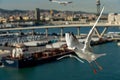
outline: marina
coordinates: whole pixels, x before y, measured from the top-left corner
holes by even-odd
[[[3,46],[12,47],[16,47],[11,50],[11,54],[7,56],[2,56],[1,58],[1,62],[5,67],[9,67],[22,68],[28,67],[42,63],[46,63],[47,61],[51,61],[63,56],[68,55],[72,52],[72,53],[75,52],[76,54],[76,51],[73,51],[75,50],[85,53],[85,55],[84,55],[80,53],[79,54],[77,53],[78,58],[81,58],[86,60],[90,63],[98,58],[97,55],[92,53],[89,46],[92,45],[90,46],[98,45],[110,42],[114,41],[113,40],[112,37],[113,39],[114,34],[109,34],[111,35],[104,36],[107,29],[107,27],[105,27],[100,33],[96,27],[98,22],[101,16],[104,9],[104,6],[102,10],[102,11],[98,18],[93,26],[90,30],[87,36],[86,35],[82,36],[80,34],[80,26],[77,25],[77,26],[74,25],[74,27],[79,27],[77,29],[79,40],[76,39],[78,38],[73,35],[74,34],[68,33],[68,40],[66,37],[66,32],[63,36],[63,28],[68,27],[72,27],[73,25],[62,25],[62,27],[60,27],[61,32],[60,35],[56,36],[51,36],[52,38],[51,39],[49,35],[48,37],[48,28],[59,28],[59,24],[58,26],[52,26],[42,27],[42,26],[39,28],[44,28],[45,30],[45,34],[41,35],[42,34],[35,34],[34,30],[32,30],[31,35],[23,35],[26,33],[23,33],[20,31],[20,35],[6,35],[10,33],[8,33],[4,35],[1,35],[1,45]],[[37,50],[30,52],[32,51],[27,52],[25,51],[29,49],[27,48],[25,49],[20,46],[24,46],[23,45],[26,47],[31,47],[35,46],[36,47],[41,46],[46,46],[46,48],[44,47],[44,50],[40,51],[35,51]],[[70,41],[75,40],[77,41],[75,41],[71,42],[71,46],[72,44],[74,42],[77,47],[73,47],[75,49],[72,49],[72,46],[69,50],[70,44],[70,43],[68,44],[69,39]],[[11,30],[26,30],[26,28],[8,28],[7,31]],[[87,48],[85,48],[83,46],[83,49],[89,49],[87,50],[78,49],[82,46],[81,45],[85,45],[85,47],[87,46]],[[63,45],[67,45],[63,48],[62,49],[64,51],[61,51],[61,47]],[[92,36],[96,37],[99,39],[97,40],[93,39]],[[92,65],[94,72],[95,73],[96,73],[96,69]],[[33,27],[27,27],[27,29],[33,29]],[[86,40],[83,40],[82,44],[81,44],[81,40],[82,38]],[[84,52],[87,51],[91,54],[87,54]],[[96,67],[97,65],[99,69],[99,66],[97,62],[96,63]],[[38,27],[34,27],[34,29],[38,29]],[[28,55],[25,57],[26,53]],[[91,58],[94,56],[96,58]],[[67,48],[68,46],[68,50],[66,50]],[[87,26],[84,27],[88,27],[88,24]],[[94,33],[95,31],[96,33],[96,34]],[[79,46],[79,47],[77,46],[78,44]],[[5,29],[0,29],[3,30]],[[71,39],[70,37],[71,35]],[[56,38],[56,42],[55,40]],[[56,49],[57,47],[57,51]],[[39,50],[41,50],[40,48]],[[47,49],[47,53],[46,51]],[[70,50],[70,52],[68,51]],[[89,41],[86,41],[87,40]],[[61,41],[63,42],[60,42]]]
[[[48,37],[48,28],[44,28],[46,33],[41,35],[42,34],[33,34],[36,33],[32,30],[31,34],[29,35],[21,35],[24,34],[26,33],[23,33],[20,35],[7,35],[8,33],[4,35],[1,35],[1,39],[0,41],[2,46],[12,47],[14,47],[18,44],[21,44],[25,46],[26,47],[33,47],[32,51],[26,52],[23,51],[25,50],[21,48],[20,51],[20,52],[17,52],[16,48],[15,49],[13,48],[11,50],[11,54],[10,54],[7,56],[2,56],[1,58],[1,62],[4,66],[9,67],[22,68],[29,67],[34,65],[41,64],[41,62],[44,63],[48,62],[46,61],[51,61],[56,59],[65,55],[67,55],[71,53],[71,50],[70,53],[68,49],[68,51],[65,51],[65,48],[63,51],[59,52],[59,48],[60,50],[62,45],[66,45],[65,36],[63,34],[63,27],[65,28],[67,26],[64,26],[61,28],[61,32],[60,35],[56,36],[51,36],[49,35]],[[95,37],[98,39],[96,40],[92,38],[91,37],[91,42],[90,44],[91,46],[98,45],[110,42],[114,41],[113,40],[112,38],[116,35],[110,33],[110,34],[105,35],[105,33],[107,29],[106,27],[105,27],[100,34],[97,29],[98,28],[95,28],[95,27],[97,24],[93,27],[96,29],[94,29],[96,32],[96,34],[94,34],[94,38]],[[81,41],[82,39],[86,39],[86,33],[84,36],[78,35],[80,36],[77,36],[80,42],[82,42],[84,45],[86,42],[86,40]],[[17,54],[18,53],[23,53],[22,54],[23,56],[27,53],[28,55],[29,52],[29,55],[26,56],[28,57],[23,57],[19,58],[22,55],[18,54],[20,55],[18,56],[17,57],[17,59],[10,55],[15,54],[16,53],[16,56]],[[34,49],[33,51],[34,47],[38,47],[39,46],[43,48],[41,50],[39,47],[39,51],[35,50]],[[80,34],[80,28],[81,27],[77,28],[78,34]],[[35,57],[35,55],[42,55],[39,57]],[[11,30],[15,30],[11,28],[11,29],[9,27],[8,31]],[[27,27],[27,29],[33,28],[33,27]],[[44,60],[44,54],[47,56]],[[55,50],[51,51],[52,50],[57,48],[58,48],[58,49],[54,51]],[[74,25],[69,25],[69,27],[71,27]],[[34,27],[34,28],[35,29],[39,28],[38,27]],[[45,51],[46,53],[46,49],[47,50],[48,50],[46,55]],[[54,27],[49,27],[49,28],[53,28]],[[25,28],[20,29],[22,30],[22,29],[24,30]],[[49,49],[50,47],[51,49],[50,51]],[[119,35],[119,34],[117,35],[118,37]],[[60,53],[60,55],[57,54]],[[59,28],[58,25],[57,27]],[[15,28],[18,29],[20,28]],[[0,29],[3,30],[5,29]],[[48,56],[51,55],[50,57]],[[74,27],[76,27],[75,25]],[[41,28],[43,28],[42,26]],[[63,42],[60,42],[61,41]],[[73,54],[73,51],[72,52]],[[50,52],[50,55],[49,53]],[[64,54],[61,54],[62,53]]]
[[[47,34],[49,34],[48,30],[50,29],[54,29],[58,28],[59,29],[59,33],[62,38],[64,33],[64,28],[74,28],[72,27],[76,28],[77,35],[80,36],[81,32],[81,28],[85,28],[88,27],[86,28],[91,27],[94,25],[92,24],[71,24],[69,25],[60,25],[46,26],[38,26],[28,27],[24,27],[12,28],[0,29],[0,31],[7,31],[16,30],[14,31],[19,30],[17,31],[26,30],[32,30],[33,33],[35,31],[33,30],[40,29],[45,29],[45,32],[44,32],[47,38],[49,35]],[[115,24],[103,23],[99,23],[95,26],[97,26],[95,29],[96,34],[99,38],[103,37],[106,32],[108,29],[109,28],[118,28],[119,30],[120,25],[119,24]],[[99,29],[96,29],[99,28],[103,27],[101,28],[103,28],[102,32],[99,31]]]
[[[72,54],[74,54],[74,52],[70,50],[68,50],[65,48],[61,48],[61,46],[66,45],[66,44],[65,40],[61,41],[57,38],[56,38],[53,36],[49,37],[49,41],[47,37],[43,38],[43,36],[41,39],[40,37],[33,35],[35,36],[29,37],[31,36],[23,37],[19,38],[13,41],[14,40],[10,40],[15,44],[10,45],[9,39],[7,37],[8,41],[4,40],[2,40],[7,42],[8,43],[1,46],[1,50],[9,50],[9,54],[6,54],[4,51],[4,56],[2,53],[1,58],[1,63],[6,67],[22,68],[29,67],[42,64],[50,61],[51,62],[57,60],[57,58],[61,57],[65,55]],[[29,50],[26,52],[26,51],[24,52],[24,48],[22,48],[23,54],[23,51],[25,56],[27,53],[27,56],[26,57],[18,58],[12,58],[11,56],[13,52],[12,50],[16,47],[17,44],[23,45],[25,46],[25,50]],[[114,40],[110,39],[103,39],[99,40],[99,38],[93,38],[92,43],[91,41],[91,46],[99,45],[111,42]],[[84,42],[85,40],[80,39],[78,40],[84,44]],[[39,57],[35,57],[36,55],[40,55]],[[46,57],[43,55],[45,52]],[[41,44],[37,44],[38,42],[40,43],[41,41]],[[45,41],[47,38],[47,42]],[[53,54],[55,55],[52,55]]]
[[[82,80],[90,79],[94,79],[92,80],[98,79],[107,80],[105,79],[114,80],[119,80],[120,78],[119,76],[120,72],[119,67],[120,60],[119,62],[120,53],[119,55],[120,50],[120,46],[119,48],[116,44],[116,42],[111,42],[113,43],[109,43],[101,45],[94,46],[93,49],[94,49],[96,53],[107,53],[107,55],[106,56],[99,59],[98,60],[102,66],[104,70],[99,72],[97,75],[93,74],[91,69],[88,64],[89,63],[81,63],[77,60],[73,58],[63,58],[65,59],[55,61],[50,63],[44,64],[38,66],[27,68],[18,69],[10,68],[0,68],[1,72],[0,71],[1,79],[1,80],[8,79],[8,78],[3,75],[6,74],[9,78],[9,80],[16,80],[14,79],[21,80],[25,80],[27,79],[32,80],[36,78],[36,80],[42,79],[43,80],[53,79],[62,80],[60,79],[64,80],[68,79],[71,80],[75,80],[84,79]],[[69,77],[64,77],[67,76]],[[90,77],[85,77],[88,76]],[[83,73],[84,71],[84,75]],[[53,76],[54,74],[54,78]],[[63,75],[60,75],[61,74]]]
[[[40,0],[36,1],[32,0],[26,1],[22,0],[18,1],[8,1],[2,0],[0,7],[0,76],[0,80],[120,80],[120,67],[119,69],[120,63],[120,53],[119,55],[120,49],[120,20],[119,5],[120,1],[108,1],[94,0],[96,1],[91,0],[87,1],[71,0]]]
[[[20,43],[22,42],[16,42],[16,44],[12,45],[3,45],[3,47],[1,47],[1,50],[4,50],[2,51],[6,50],[7,52],[7,53],[5,52],[1,54],[1,64],[5,66],[6,67],[21,68],[29,67],[42,64],[54,61],[63,56],[66,55],[72,54],[75,55],[74,52],[75,51],[67,50],[67,45],[66,47],[64,46],[63,45],[66,45],[66,42],[64,41],[57,41],[57,42],[52,38],[50,39],[53,39],[48,42],[44,44],[42,43],[41,45],[37,45],[35,39],[32,40],[34,41],[29,42],[25,42],[29,44],[28,45],[24,42]],[[17,44],[23,45],[24,47],[23,49],[21,46],[22,51],[24,57],[18,58],[12,58],[12,56],[11,56],[13,52],[12,50],[16,47]],[[111,42],[113,42],[113,40],[111,39],[100,39],[102,40],[96,39],[98,40],[93,39],[92,43],[91,41],[91,46],[99,45]],[[82,40],[80,39],[78,40],[84,44],[84,41],[86,40]],[[24,50],[28,50],[26,51],[24,53]],[[27,55],[26,58],[24,55]],[[43,41],[46,40],[45,38]],[[62,46],[64,47],[62,49]]]

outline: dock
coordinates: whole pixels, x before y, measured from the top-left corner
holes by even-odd
[[[48,36],[48,32],[49,34],[48,29],[55,28],[60,28],[60,34],[62,38],[64,33],[64,28],[74,28],[72,27],[77,28],[77,32],[76,30],[78,36],[80,36],[81,32],[80,34],[81,31],[80,30],[81,27],[85,28],[86,27],[91,27],[95,24],[94,23],[90,23],[88,24],[74,24],[60,25],[51,25],[47,26],[49,25],[44,26],[46,25],[40,26],[36,26],[22,27],[8,28],[4,28],[2,29],[1,27],[0,31],[6,31],[17,30],[21,31],[22,30],[33,30],[34,31],[36,29],[45,29],[45,34],[47,38]],[[115,24],[103,23],[99,23],[96,25],[97,27],[96,29],[95,27],[95,31],[97,35],[99,38],[103,37],[103,36],[107,30],[108,28],[115,27],[120,27],[120,24]],[[104,28],[102,32],[100,33],[97,28],[100,28],[98,27],[103,27]]]

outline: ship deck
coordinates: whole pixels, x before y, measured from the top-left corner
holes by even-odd
[[[45,46],[40,46],[36,47],[27,47],[27,49],[26,53],[30,53],[39,52],[37,51],[41,52],[47,49]],[[12,47],[0,46],[0,50],[9,50],[11,52],[8,54],[9,53],[4,53],[0,54],[0,60],[1,58],[2,57],[7,56],[5,55],[11,55],[12,51],[14,47]]]

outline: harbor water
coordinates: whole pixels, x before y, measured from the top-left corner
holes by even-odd
[[[19,69],[7,68],[1,67],[0,70],[0,80],[120,80],[120,59],[120,47],[117,46],[116,42],[112,42],[114,43],[109,43],[97,46],[94,46],[93,48],[96,53],[106,53],[107,55],[96,60],[100,63],[99,64],[103,67],[103,69],[102,71],[99,71],[99,69],[97,74],[94,74],[88,62],[82,63],[77,60],[73,58],[65,58],[58,61],[53,62],[45,64],[44,64],[34,67]]]
[[[92,69],[87,61],[83,61],[86,63],[82,63],[77,60],[73,58],[66,58],[56,61],[49,63],[44,64],[33,67],[20,69],[9,68],[1,67],[0,70],[0,80],[120,80],[120,47],[116,45],[118,44],[115,42],[113,42],[105,44],[94,46],[93,45],[94,52],[98,54],[101,53],[106,53],[106,56],[101,57],[97,59],[97,61],[103,68],[102,72],[97,69],[97,74],[94,74]],[[70,32],[72,32],[68,30],[70,29],[67,30]]]

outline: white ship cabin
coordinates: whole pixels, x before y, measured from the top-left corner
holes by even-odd
[[[12,50],[12,58],[22,58],[25,53],[24,52],[24,47],[23,49],[24,45],[22,44],[16,44],[15,48]]]

